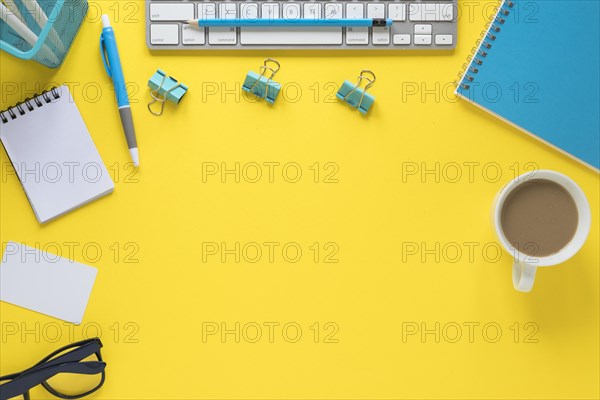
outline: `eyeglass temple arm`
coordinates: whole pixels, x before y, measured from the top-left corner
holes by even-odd
[[[21,395],[25,395],[31,388],[41,384],[59,373],[70,373],[90,375],[97,374],[103,372],[106,366],[105,362],[97,361],[92,361],[88,362],[74,362],[61,364],[39,369],[35,371],[26,372],[7,383],[0,386],[0,398],[7,399]]]
[[[32,367],[23,371],[3,376],[0,377],[0,381],[11,380],[25,373],[34,371],[39,367],[46,367],[62,363],[80,361],[95,353],[98,355],[100,361],[102,361],[100,354],[100,349],[103,345],[98,338],[73,343],[54,352],[47,356]],[[60,356],[49,362],[47,361],[55,356],[65,351],[80,346],[80,348]]]
[[[99,361],[102,361],[100,351],[101,343],[95,342],[89,342],[76,349],[52,359],[55,355],[74,347],[73,344],[62,349],[60,349],[46,357],[28,370],[23,372],[33,372],[40,368],[47,368],[56,365],[72,362],[78,362],[88,357],[93,354],[97,354]]]

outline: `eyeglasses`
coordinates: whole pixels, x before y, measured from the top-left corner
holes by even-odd
[[[21,372],[0,377],[0,382],[9,381],[0,385],[0,400],[11,399],[22,395],[24,400],[30,400],[29,390],[36,386],[41,384],[48,392],[56,397],[64,399],[77,399],[88,395],[98,390],[103,384],[105,380],[105,370],[106,364],[102,359],[100,351],[102,344],[99,338],[93,338],[68,345],[52,353],[32,367]]]

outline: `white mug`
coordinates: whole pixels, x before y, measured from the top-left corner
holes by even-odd
[[[516,290],[523,292],[530,292],[533,286],[536,272],[538,267],[544,267],[553,266],[564,262],[576,254],[585,242],[589,233],[591,222],[591,216],[589,204],[583,191],[572,179],[558,172],[547,170],[537,170],[528,172],[516,178],[503,187],[496,197],[492,211],[492,216],[494,228],[500,242],[507,252],[511,253],[514,257],[513,272],[513,284]],[[569,243],[556,253],[542,257],[536,257],[525,254],[513,247],[504,234],[501,224],[501,212],[505,201],[510,193],[527,181],[540,179],[552,181],[563,187],[574,200],[578,214],[578,223],[576,231]]]

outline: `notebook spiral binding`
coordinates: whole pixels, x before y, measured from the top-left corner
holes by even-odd
[[[475,50],[472,51],[473,56],[472,61],[466,68],[462,75],[464,79],[461,79],[459,84],[461,88],[468,90],[471,86],[467,83],[462,83],[466,80],[471,83],[474,79],[473,75],[479,72],[478,66],[482,65],[486,56],[487,58],[487,50],[491,49],[492,46],[492,42],[496,40],[496,34],[501,31],[501,27],[505,22],[505,17],[510,14],[510,10],[515,4],[509,0],[504,0],[500,6],[493,21],[492,20],[485,34],[480,41],[479,47]]]
[[[0,110],[0,121],[5,124],[12,120],[16,119],[19,115],[24,116],[26,112],[30,112],[35,109],[32,102],[34,102],[38,108],[42,107],[44,104],[42,100],[49,104],[53,99],[51,97],[55,99],[60,99],[60,94],[55,86],[50,89],[42,92],[30,98],[28,98],[4,110]],[[25,110],[23,106],[26,106],[27,110]]]

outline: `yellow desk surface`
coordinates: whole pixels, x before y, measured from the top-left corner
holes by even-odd
[[[470,2],[459,21],[458,46],[454,52],[319,52],[269,51],[186,53],[151,53],[145,45],[144,1],[92,1],[87,19],[64,65],[56,71],[0,54],[1,109],[53,84],[67,83],[117,187],[113,194],[44,226],[38,224],[5,153],[1,151],[1,240],[22,242],[97,267],[99,271],[83,324],[75,326],[4,303],[0,304],[1,335],[0,374],[23,370],[60,346],[90,336],[101,335],[108,365],[106,386],[91,399],[302,398],[337,399],[364,398],[599,398],[599,175],[453,95],[453,83],[494,8],[487,2]],[[490,208],[496,192],[514,176],[534,168],[553,169],[569,175],[583,188],[592,206],[592,229],[583,250],[563,265],[539,270],[534,290],[528,294],[516,293],[511,284],[511,256],[500,251],[490,223]],[[138,172],[132,170],[109,79],[103,69],[98,47],[101,12],[113,18],[130,90],[142,164]],[[274,107],[249,100],[239,90],[245,76],[271,55],[283,65],[276,79],[286,87]],[[376,72],[375,105],[367,119],[335,100],[335,90],[345,79],[353,80],[364,67]],[[159,67],[191,87],[179,107],[169,103],[162,118],[149,115],[147,80]],[[35,400],[50,397],[39,387],[31,394]]]

